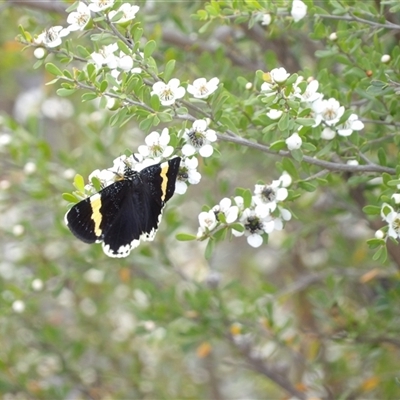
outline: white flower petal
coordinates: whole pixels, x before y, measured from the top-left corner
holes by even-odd
[[[182,148],[182,154],[187,157],[191,156],[196,153],[196,149],[190,144],[185,144]]]
[[[187,190],[187,186],[188,187],[186,183],[182,181],[178,180],[177,179],[175,186],[175,193],[180,194],[185,194]]]
[[[261,246],[263,242],[263,238],[258,234],[252,234],[247,237],[247,241],[249,245],[255,248],[257,248]]]
[[[199,150],[199,154],[203,157],[205,158],[210,157],[213,153],[213,148],[212,146],[207,144],[207,145],[202,146]]]

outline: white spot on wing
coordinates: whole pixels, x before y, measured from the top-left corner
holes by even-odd
[[[114,252],[110,249],[110,245],[104,243],[102,244],[103,250],[106,255],[110,257],[117,258],[122,258],[126,257],[130,254],[131,250],[139,246],[140,242],[140,239],[135,239],[130,243],[119,247],[116,252]]]

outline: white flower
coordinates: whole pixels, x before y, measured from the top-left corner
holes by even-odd
[[[187,92],[191,94],[196,98],[206,98],[210,95],[217,90],[219,82],[219,78],[213,77],[209,82],[204,78],[199,78],[194,81],[193,84],[189,84],[187,88]]]
[[[114,5],[115,0],[90,0],[89,8],[91,11],[98,12],[102,11],[111,7]]]
[[[338,37],[336,32],[332,32],[329,36],[329,40],[334,41],[335,41],[339,38]]]
[[[256,184],[254,192],[253,201],[255,205],[255,209],[259,216],[263,218],[267,216],[276,209],[277,203],[286,199],[288,195],[288,190],[281,184],[286,180],[286,177],[281,180],[282,176],[279,180],[275,180],[269,185],[262,185]]]
[[[276,120],[278,119],[282,116],[283,112],[282,110],[270,109],[267,113],[266,115],[272,120]]]
[[[42,45],[46,47],[53,48],[59,46],[62,42],[61,38],[66,36],[70,33],[68,29],[65,29],[61,26],[54,26],[44,31],[34,40],[36,44]]]
[[[285,142],[287,146],[290,151],[298,149],[300,149],[300,148],[302,144],[302,140],[300,136],[299,136],[297,132],[295,132],[289,137],[285,140]]]
[[[208,125],[206,120],[196,120],[193,124],[191,129],[186,129],[184,133],[183,137],[187,143],[182,147],[182,153],[186,156],[190,156],[198,152],[201,156],[206,158],[212,155],[213,151],[213,146],[209,143],[217,141],[216,132],[211,129],[207,129],[207,125]]]
[[[275,95],[277,92],[275,85],[268,82],[263,82],[263,83],[261,86],[261,90],[265,96],[269,97]]]
[[[179,194],[184,194],[188,188],[187,182],[192,185],[200,183],[201,178],[201,174],[197,171],[198,161],[196,157],[190,158],[185,158],[181,161],[178,176],[176,183],[175,192]]]
[[[33,290],[38,291],[42,290],[44,286],[43,281],[41,279],[37,278],[31,282],[31,286]]]
[[[24,166],[24,173],[27,175],[31,175],[35,173],[37,169],[37,167],[35,163],[31,161],[28,161]]]
[[[385,237],[385,233],[381,230],[377,230],[375,233],[375,238],[379,239],[383,239]]]
[[[351,114],[348,119],[348,120],[343,123],[342,125],[338,126],[337,127],[337,133],[342,136],[347,136],[351,135],[353,131],[358,131],[364,128],[364,126],[363,122],[359,120],[357,115],[355,114]]]
[[[99,52],[100,53],[93,52],[91,55],[92,60],[93,60],[98,68],[100,68],[104,65],[106,64],[109,68],[114,69],[118,66],[118,60],[114,53],[118,50],[118,46],[116,42],[111,44],[103,47]]]
[[[145,139],[146,145],[140,145],[138,148],[138,152],[144,157],[159,157],[166,158],[172,155],[174,149],[172,146],[168,146],[170,139],[168,128],[164,128],[161,135],[157,132],[151,132]]]
[[[232,206],[232,202],[231,199],[227,198],[223,198],[218,205],[214,206],[211,210],[218,215],[218,213],[222,213],[225,215],[225,219],[227,224],[230,224],[236,221],[238,217],[239,211],[239,207],[235,205]]]
[[[296,96],[298,97],[303,101],[307,103],[313,103],[314,101],[322,99],[323,95],[317,91],[319,86],[319,82],[316,80],[312,80],[308,85],[306,89],[303,94]]]
[[[199,230],[197,236],[199,239],[205,233],[209,231],[210,231],[216,227],[218,223],[215,213],[211,210],[207,212],[205,211],[200,213],[198,217],[199,223]]]
[[[291,185],[292,181],[292,179],[290,175],[285,171],[284,170],[282,174],[277,181],[280,182],[280,187],[284,187],[282,188],[288,187]],[[274,179],[273,184],[275,181]]]
[[[67,21],[70,25],[67,30],[71,31],[84,30],[91,17],[91,13],[89,7],[84,3],[79,1],[78,6],[76,11],[70,13],[67,18]]]
[[[271,23],[272,19],[270,14],[269,13],[265,13],[267,14],[264,14],[262,20],[261,25],[269,25]]]
[[[96,169],[88,176],[89,184],[85,186],[85,190],[90,191],[92,191],[93,187],[92,186],[92,179],[94,178],[98,179],[101,185],[101,187],[106,187],[115,182],[116,177],[123,174],[123,168],[119,175],[119,173],[115,172],[110,169],[106,169],[102,170]]]
[[[291,14],[295,22],[297,22],[303,18],[304,18],[307,12],[307,6],[303,1],[299,0],[293,0],[291,12]]]
[[[267,231],[270,233],[271,231],[269,224],[269,220],[268,222],[264,220],[264,217],[260,216],[257,211],[252,209],[246,208],[241,216],[240,221],[245,227],[245,234],[247,237],[247,241],[250,246],[255,247],[259,247],[263,243],[263,239],[261,235]],[[232,233],[237,236],[234,232]]]
[[[352,159],[351,160],[347,160],[346,164],[348,165],[352,165],[355,166],[359,165],[359,164],[358,160]]]
[[[383,55],[382,54],[381,61],[383,63],[387,63],[391,60],[391,56],[387,54]]]
[[[393,238],[396,239],[400,236],[400,213],[394,211],[392,207],[384,202],[381,209],[381,213],[382,219],[386,221],[387,222],[389,226],[388,235]],[[386,208],[390,210],[388,214],[386,216],[383,209],[387,209]]]
[[[124,23],[134,19],[136,15],[137,12],[139,11],[140,7],[136,5],[132,5],[128,3],[123,3],[118,10],[113,10],[109,12],[108,16],[110,20],[118,13],[121,12],[123,13],[121,17],[118,21],[112,21],[115,22],[120,23]]]
[[[394,194],[390,197],[396,202],[394,203],[399,204],[400,202],[400,194]]]
[[[23,225],[19,224],[13,226],[12,231],[13,235],[17,237],[22,235],[23,234],[25,230]]]
[[[15,300],[12,304],[12,308],[14,312],[18,313],[22,313],[25,309],[25,303],[21,300]]]
[[[335,98],[331,98],[328,100],[323,100],[317,101],[313,103],[312,107],[315,112],[321,116],[326,125],[331,126],[336,124],[340,119],[345,111],[343,106],[340,106],[340,104]]]
[[[174,104],[176,100],[182,98],[185,94],[185,89],[180,86],[180,80],[176,78],[172,78],[167,84],[163,82],[159,81],[153,85],[151,95],[157,95],[160,99],[162,105],[166,106]]]
[[[43,47],[39,47],[34,50],[34,55],[37,59],[41,59],[45,57],[44,56],[48,53],[47,52]]]
[[[283,220],[288,221],[292,218],[292,215],[290,211],[284,208],[278,206],[279,211],[281,216]]]
[[[336,132],[330,128],[329,127],[325,127],[322,131],[321,134],[321,138],[327,140],[331,140],[336,136]]]
[[[283,67],[279,67],[281,68],[274,68],[270,73],[271,79],[276,83],[282,83],[286,81],[290,75]]]
[[[117,62],[118,68],[122,69],[124,71],[128,71],[132,70],[134,63],[132,56],[126,54],[122,52],[120,52],[120,56],[117,58]]]

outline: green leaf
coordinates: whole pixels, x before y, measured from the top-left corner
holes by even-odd
[[[90,93],[85,93],[81,96],[82,102],[85,102],[93,100],[97,98],[98,98],[98,96],[97,94],[93,92],[88,92]]]
[[[144,48],[143,54],[144,52],[144,57],[145,59],[149,58],[156,48],[156,42],[153,40],[151,40],[147,42]]]
[[[250,190],[248,189],[247,189],[243,192],[242,196],[244,200],[244,208],[247,208],[251,206],[252,198],[252,194]]]
[[[160,100],[158,95],[155,94],[151,96],[150,100],[150,104],[153,110],[157,111],[159,110],[161,105]]]
[[[294,122],[302,126],[311,126],[315,124],[315,120],[311,118],[296,118]]]
[[[93,81],[95,77],[97,72],[95,67],[94,64],[88,63],[90,64],[87,64],[86,68],[89,79]]]
[[[51,85],[59,81],[59,78],[56,78],[48,82],[47,81],[45,85]]]
[[[378,152],[378,154],[379,164],[385,166],[387,165],[387,161],[386,152],[382,147],[379,147]]]
[[[163,77],[164,81],[167,82],[171,79],[172,74],[174,70],[176,61],[172,59],[173,60],[169,60],[165,67]]]
[[[76,203],[77,201],[76,197],[73,195],[69,193],[63,193],[62,195],[63,199],[70,203]]]
[[[397,185],[400,185],[400,180],[398,179],[394,179],[396,180],[391,180],[387,182],[387,186],[392,187],[397,187]]]
[[[117,43],[119,50],[121,50],[124,54],[129,55],[131,55],[131,51],[127,45],[121,40],[120,39]]]
[[[371,205],[369,205],[362,208],[363,212],[368,215],[380,215],[381,209],[380,207]]]
[[[282,132],[286,131],[288,129],[289,123],[289,116],[287,112],[284,112],[278,123],[278,129]]]
[[[311,143],[307,142],[303,142],[302,145],[302,149],[306,150],[310,152],[315,152],[317,148]]]
[[[63,74],[62,72],[55,64],[51,63],[46,63],[45,67],[48,72],[56,76],[63,76]]]
[[[187,115],[188,113],[188,109],[185,107],[180,107],[175,110],[178,115]]]
[[[283,169],[292,177],[297,177],[298,175],[298,171],[293,162],[290,158],[285,157],[284,159],[283,157],[282,163]]]
[[[88,58],[90,57],[90,53],[89,52],[86,48],[81,45],[77,45],[76,50],[77,48],[77,52],[81,57]]]
[[[388,182],[392,180],[392,176],[387,173],[382,173],[382,178],[384,185],[388,186]]]
[[[206,32],[206,31],[212,22],[211,20],[207,22],[199,29],[199,33],[201,34],[205,32]]]
[[[102,188],[102,182],[98,179],[100,178],[98,178],[94,176],[94,177],[91,178],[91,182],[96,191],[98,191],[99,192]]]
[[[175,235],[175,238],[180,241],[189,241],[196,240],[196,236],[194,235],[184,233],[180,233]]]
[[[172,115],[167,112],[160,112],[156,114],[160,121],[164,123],[172,121],[173,119]]]
[[[301,149],[294,149],[296,150],[292,150],[291,153],[292,156],[296,161],[301,162],[303,158],[303,153]]]
[[[84,179],[81,174],[76,174],[74,178],[74,182],[73,183],[76,189],[81,192],[84,192],[84,188],[85,184]]]
[[[378,247],[381,246],[385,245],[385,243],[386,243],[384,239],[379,239],[373,238],[375,239],[371,239],[367,240],[367,245],[368,243],[369,248],[373,249]]]
[[[56,91],[56,93],[61,97],[66,97],[71,95],[76,92],[77,89],[73,89],[61,88]]]
[[[214,231],[213,237],[218,241],[223,241],[226,237],[226,236],[228,229],[225,227],[223,227],[215,232]]]
[[[287,147],[286,144],[284,140],[280,140],[273,142],[270,146],[270,150],[277,151],[288,148]]]
[[[108,85],[108,82],[105,80],[103,80],[100,85],[100,90],[103,94],[107,89]]]
[[[205,251],[205,257],[206,259],[210,259],[214,250],[215,246],[215,240],[214,240],[211,238],[210,238],[207,244]]]
[[[374,261],[378,261],[382,263],[383,263],[386,261],[387,257],[387,250],[386,246],[383,246],[378,249],[378,250],[372,257],[372,258]]]
[[[298,182],[298,186],[304,190],[308,192],[314,192],[316,190],[316,186],[308,182],[303,181],[299,181],[301,182]]]
[[[119,21],[124,15],[122,11],[118,11],[111,19],[111,22],[115,22],[114,23]]]
[[[235,230],[239,232],[244,232],[245,228],[242,224],[238,223],[234,223],[229,225],[230,228]]]
[[[150,114],[146,119],[140,122],[139,127],[142,130],[146,132],[147,132],[153,127],[154,123],[154,119],[155,115],[154,114]]]
[[[233,119],[227,116],[223,116],[220,118],[220,122],[225,125],[228,129],[235,133],[238,133],[237,125]]]
[[[218,216],[217,218],[221,223],[226,224],[226,218],[224,214],[225,213],[220,212],[219,214],[218,212]]]

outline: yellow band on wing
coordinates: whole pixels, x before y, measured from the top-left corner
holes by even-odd
[[[166,163],[161,164],[161,171],[160,175],[162,179],[162,182],[161,187],[162,193],[161,200],[164,201],[167,193],[167,187],[168,179],[167,174],[169,169],[169,165],[168,162],[164,162]]]
[[[92,213],[91,218],[94,222],[95,226],[94,227],[94,232],[97,237],[100,237],[102,233],[100,226],[102,220],[102,216],[100,212],[101,204],[102,206],[101,199],[101,195],[97,193],[97,194],[94,195],[90,197],[90,202],[92,210]]]

